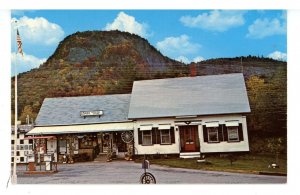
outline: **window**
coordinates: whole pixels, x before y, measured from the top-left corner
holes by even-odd
[[[238,127],[237,126],[233,126],[231,127],[227,127],[228,137],[228,141],[231,142],[239,141]]]
[[[169,129],[165,130],[160,130],[161,134],[161,144],[171,144],[170,131]]]
[[[18,156],[20,156],[20,152],[18,150],[16,154]]]
[[[29,142],[29,144],[33,144],[33,139],[30,139]]]
[[[18,144],[17,146],[17,150],[20,150],[20,146]]]
[[[14,162],[14,157],[11,157],[11,162]]]
[[[24,140],[20,140],[20,144],[24,144]]]
[[[218,133],[218,127],[209,127],[207,128],[208,136],[208,142],[219,142]]]
[[[28,150],[28,145],[26,145],[24,146],[25,150]]]
[[[20,162],[24,162],[24,157],[20,157]]]
[[[145,130],[143,131],[142,132],[142,144],[145,145],[152,145],[152,134],[150,130]]]
[[[20,145],[20,150],[24,150],[24,145]]]
[[[11,140],[11,144],[14,144],[15,143],[14,140]]]
[[[32,150],[32,145],[29,145],[29,150]]]
[[[60,154],[65,154],[67,151],[67,144],[66,140],[59,140],[59,144],[58,142],[59,146],[59,150]]]

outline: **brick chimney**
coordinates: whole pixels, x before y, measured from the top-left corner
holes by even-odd
[[[190,70],[190,77],[194,77],[197,76],[197,72],[196,63],[192,62],[189,66]]]

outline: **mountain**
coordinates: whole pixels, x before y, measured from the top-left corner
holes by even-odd
[[[155,78],[180,76],[183,71],[187,69],[183,63],[176,61],[164,56],[144,39],[136,35],[118,31],[88,31],[84,32],[78,32],[67,37],[60,42],[56,50],[48,60],[38,68],[19,74],[18,79],[18,113],[22,113],[26,105],[31,107],[33,113],[37,114],[44,98],[47,97],[112,94],[115,93],[130,93],[133,81],[143,79],[151,79]],[[14,101],[12,101],[12,111],[14,106]],[[14,82],[12,82],[12,89],[14,89]],[[12,100],[15,96],[12,92]],[[24,117],[20,119],[24,120]]]
[[[286,62],[277,61],[268,58],[252,56],[245,56],[233,58],[225,58],[211,59],[204,61],[187,65],[164,56],[145,39],[133,34],[117,31],[88,31],[84,32],[77,32],[67,37],[60,42],[56,50],[48,60],[38,68],[22,73],[18,77],[18,108],[19,118],[24,122],[27,115],[35,118],[45,97],[79,96],[124,93],[130,93],[133,81],[137,80],[189,76],[190,74],[201,75],[220,74],[238,72],[243,72],[245,76],[252,112],[249,116],[249,124],[251,128],[251,132],[259,133],[262,128],[264,132],[275,134],[284,135],[286,131],[286,76],[287,66]],[[12,113],[14,109],[14,82],[12,82]],[[283,119],[278,122],[278,118]]]

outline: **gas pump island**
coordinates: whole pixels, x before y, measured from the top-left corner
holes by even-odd
[[[46,153],[45,149],[46,139],[53,139],[53,137],[45,136],[43,137],[29,137],[26,139],[33,139],[34,141],[34,152],[33,154],[29,154],[27,155],[27,159],[28,165],[25,174],[42,174],[53,173],[57,172],[57,163],[54,156],[54,153],[48,152],[50,153]],[[36,166],[38,165],[39,169],[38,171]],[[53,169],[55,166],[55,170]]]

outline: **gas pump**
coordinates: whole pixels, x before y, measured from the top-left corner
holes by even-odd
[[[45,154],[44,155],[45,169],[47,171],[52,171],[52,165],[54,160],[54,156],[53,153],[49,154],[49,153]]]
[[[35,164],[35,158],[34,154],[28,154],[27,157],[28,167],[29,171],[36,171]]]

